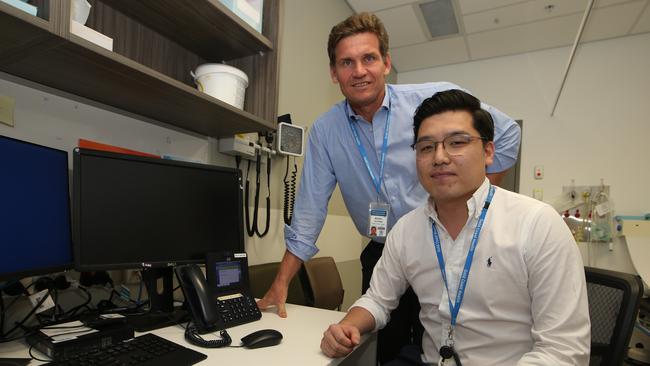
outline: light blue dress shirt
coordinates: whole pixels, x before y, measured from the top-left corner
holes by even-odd
[[[403,85],[388,85],[382,105],[375,114],[371,125],[355,113],[345,101],[338,103],[316,120],[310,130],[302,174],[291,225],[285,225],[285,239],[288,250],[305,262],[318,252],[315,242],[322,228],[327,215],[328,202],[337,182],[349,213],[359,233],[365,236],[367,232],[369,203],[378,200],[389,203],[391,207],[388,219],[388,230],[402,216],[425,202],[428,194],[419,183],[416,170],[415,154],[410,146],[413,142],[413,117],[415,110],[424,99],[440,91],[451,89],[463,89],[456,85],[446,82]],[[516,122],[496,108],[482,103],[483,108],[492,114],[495,125],[495,141],[496,151],[493,164],[488,167],[488,172],[499,172],[510,168],[516,161],[520,140],[520,129]],[[379,163],[388,113],[391,119],[384,173],[381,186],[381,196],[377,198],[377,192],[354,139],[349,123],[354,123],[359,133],[360,140],[366,150],[371,168],[376,175],[379,171]]]

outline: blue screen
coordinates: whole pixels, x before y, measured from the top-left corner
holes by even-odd
[[[72,255],[67,152],[0,136],[0,279],[16,279],[21,277],[59,271],[72,267]]]

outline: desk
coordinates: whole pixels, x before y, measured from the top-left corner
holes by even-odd
[[[345,313],[289,304],[287,306],[288,317],[283,319],[273,312],[263,312],[262,320],[227,329],[233,341],[233,345],[239,345],[239,340],[244,336],[257,330],[269,328],[279,330],[283,335],[282,343],[276,346],[256,349],[233,348],[207,349],[191,345],[184,340],[184,329],[178,325],[156,330],[152,333],[208,355],[208,359],[196,365],[218,365],[222,365],[304,365],[342,366],[359,365],[375,365],[376,343],[376,334],[372,333],[362,337],[362,344],[358,346],[356,350],[345,358],[337,359],[331,359],[320,352],[320,342],[323,333],[328,326],[339,321]],[[16,341],[0,345],[0,357],[29,357],[27,345],[23,342]],[[32,361],[31,365],[38,365],[42,362]],[[205,339],[212,339],[212,335],[205,335]],[[46,358],[36,351],[32,351],[41,357]]]

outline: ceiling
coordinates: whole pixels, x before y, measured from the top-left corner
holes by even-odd
[[[460,33],[435,38],[431,36],[420,9],[420,4],[445,0],[346,0],[355,12],[371,11],[375,13],[383,22],[389,33],[391,54],[394,67],[400,72],[408,71],[557,47],[573,45],[589,0],[451,0]],[[642,33],[650,31],[650,0],[595,0],[580,43]]]

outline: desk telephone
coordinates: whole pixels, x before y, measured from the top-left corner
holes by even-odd
[[[185,337],[188,342],[203,347],[216,348],[231,345],[231,339],[225,329],[234,326],[261,319],[261,314],[254,299],[250,294],[248,282],[248,267],[245,253],[212,253],[207,256],[206,265],[207,281],[198,265],[194,264],[177,266],[175,270],[193,319],[193,324],[186,328]],[[222,339],[209,341],[202,338],[201,334],[213,332],[219,329]]]

